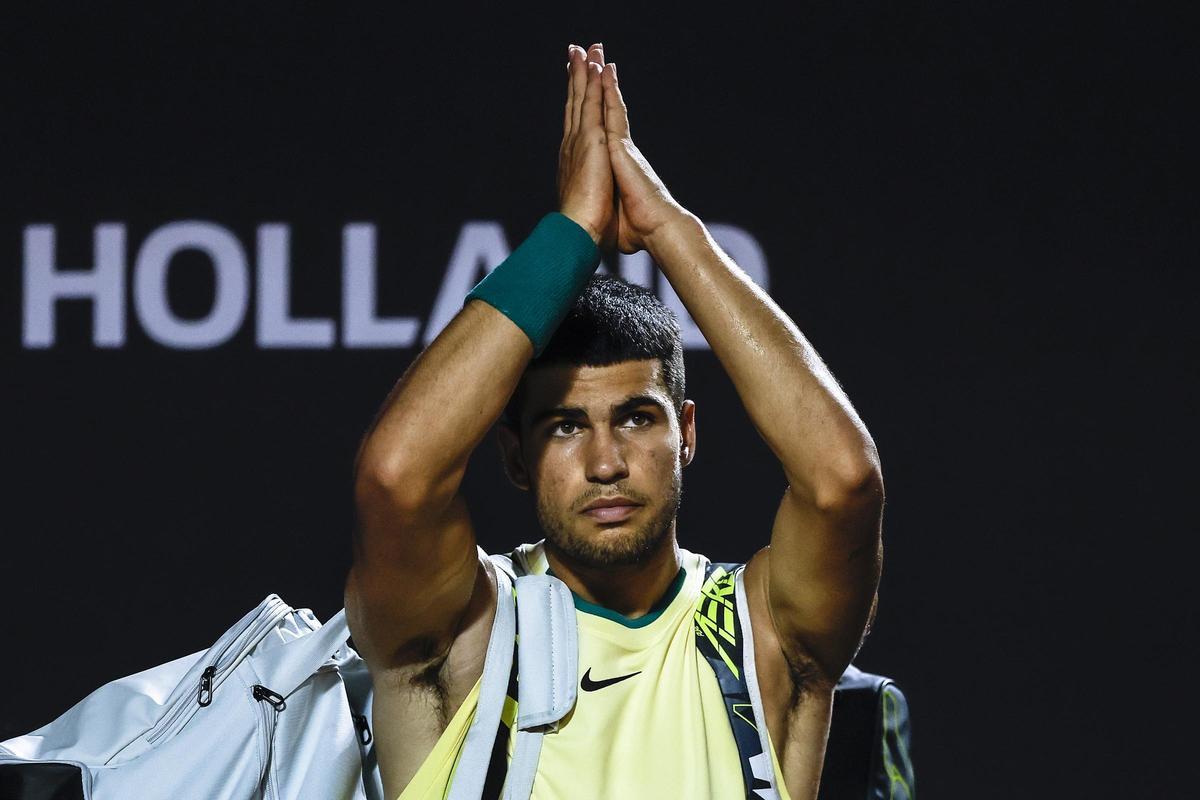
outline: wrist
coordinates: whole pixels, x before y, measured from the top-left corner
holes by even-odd
[[[497,309],[527,334],[533,346],[535,358],[541,354],[555,330],[599,264],[599,250],[582,226],[561,212],[552,212],[544,217],[525,240],[499,265],[491,271],[467,294],[464,305],[472,299],[480,299]]]
[[[590,236],[595,244],[599,246],[601,235],[597,228],[587,220],[584,215],[573,209],[559,209],[559,213],[573,222],[581,228]]]
[[[658,254],[673,249],[685,240],[699,238],[703,238],[706,230],[702,221],[697,216],[679,206],[678,209],[669,214],[654,230],[643,238],[646,249],[655,260],[661,264]]]

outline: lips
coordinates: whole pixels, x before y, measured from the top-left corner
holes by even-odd
[[[599,522],[618,522],[630,517],[641,505],[621,496],[610,498],[603,498],[593,501],[581,512]]]

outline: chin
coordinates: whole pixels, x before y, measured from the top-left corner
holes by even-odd
[[[643,506],[635,513],[620,522],[600,523],[586,515],[562,510],[543,504],[540,497],[536,507],[538,519],[547,541],[564,556],[580,564],[593,567],[626,566],[641,563],[657,552],[672,533],[682,494],[680,475],[677,468],[674,481],[662,502]]]
[[[616,524],[608,524],[598,528],[589,524],[581,530],[574,530],[563,536],[557,532],[551,536],[548,532],[547,538],[557,549],[574,560],[590,566],[619,566],[637,564],[644,560],[656,550],[669,528],[658,530],[652,527],[631,525],[626,521]]]

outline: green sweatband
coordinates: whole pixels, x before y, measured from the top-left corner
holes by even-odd
[[[599,250],[589,234],[578,224],[558,211],[544,216],[526,240],[476,285],[467,295],[464,305],[473,298],[483,300],[504,314],[526,333],[533,345],[535,358],[540,355],[599,264]]]

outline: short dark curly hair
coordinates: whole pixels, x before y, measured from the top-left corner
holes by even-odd
[[[661,375],[678,417],[682,415],[686,384],[680,328],[676,315],[648,289],[615,276],[597,273],[588,282],[540,356],[531,361],[525,372],[552,365],[607,366],[624,361],[658,358],[662,366]],[[524,375],[499,420],[518,432],[524,394]]]

